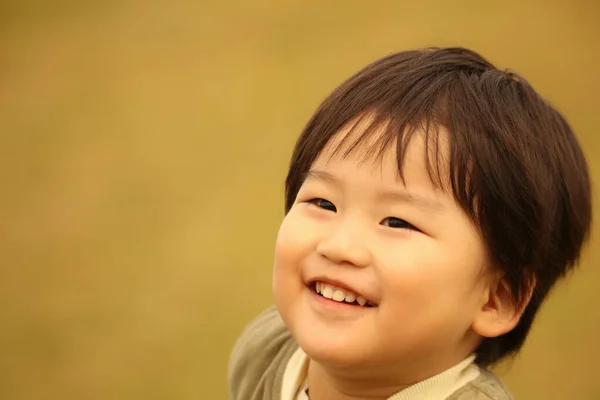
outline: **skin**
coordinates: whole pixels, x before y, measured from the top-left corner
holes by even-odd
[[[480,235],[448,190],[434,188],[426,169],[424,136],[418,134],[413,137],[407,150],[404,168],[405,185],[399,176],[394,145],[390,146],[381,159],[364,161],[359,150],[343,157],[343,151],[330,158],[335,147],[346,135],[361,135],[359,127],[351,131],[345,127],[330,141],[313,164],[309,176],[303,184],[291,209],[282,222],[276,242],[273,284],[275,299],[281,315],[293,335],[310,359],[308,377],[311,399],[384,399],[413,384],[452,367],[474,351],[484,336],[496,336],[513,328],[520,316],[512,305],[502,279],[489,271],[484,243]],[[333,283],[362,295],[373,303],[375,307],[362,307],[342,304],[319,297],[310,286],[315,280]],[[442,133],[440,144],[443,151],[448,138]],[[377,132],[363,146],[373,145]]]

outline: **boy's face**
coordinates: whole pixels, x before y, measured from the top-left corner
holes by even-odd
[[[276,244],[274,275],[274,291],[276,303],[284,320],[304,351],[316,362],[337,366],[360,366],[373,369],[390,367],[423,372],[450,367],[472,352],[481,339],[470,329],[475,317],[487,301],[485,271],[486,259],[483,241],[470,221],[447,190],[434,189],[426,169],[424,140],[420,134],[413,136],[406,154],[404,169],[406,187],[399,178],[394,144],[380,161],[364,161],[360,149],[346,157],[336,156],[329,160],[332,149],[348,131],[343,129],[312,164],[310,177],[304,182],[293,206],[282,222]],[[355,298],[360,295],[369,302],[366,306],[357,305]],[[444,148],[444,132],[440,132],[440,147]]]

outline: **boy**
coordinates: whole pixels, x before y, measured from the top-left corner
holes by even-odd
[[[320,105],[296,144],[286,182],[286,213],[276,240],[273,284],[276,306],[264,312],[246,328],[230,356],[229,385],[232,399],[324,400],[335,399],[512,399],[511,392],[486,368],[521,348],[538,308],[556,281],[575,265],[591,224],[590,184],[585,159],[569,124],[521,78],[510,72],[500,71],[475,52],[461,48],[434,48],[397,53],[371,64],[342,84]]]

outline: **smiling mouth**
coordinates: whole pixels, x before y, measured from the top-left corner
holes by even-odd
[[[316,281],[310,284],[309,288],[318,295],[327,299],[341,303],[361,307],[375,307],[376,305],[369,301],[364,297],[362,296],[328,283]]]

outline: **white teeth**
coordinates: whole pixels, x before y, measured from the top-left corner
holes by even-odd
[[[373,305],[367,301],[365,297],[359,296],[352,292],[347,292],[340,288],[320,282],[316,282],[315,287],[315,291],[320,294],[327,299],[331,299],[338,302],[342,302],[353,303],[356,301],[360,306],[364,306],[367,304]]]
[[[343,291],[339,290],[335,290],[333,294],[333,295],[332,299],[336,301],[340,302],[344,301],[345,297],[345,295]]]

